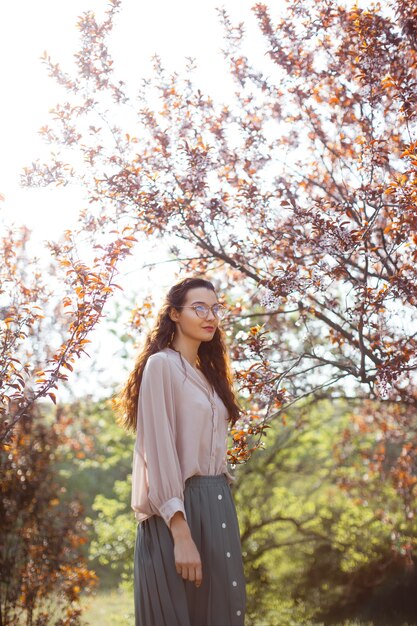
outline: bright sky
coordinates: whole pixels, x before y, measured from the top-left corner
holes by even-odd
[[[108,6],[104,0],[37,0],[14,0],[3,5],[0,26],[1,82],[3,95],[0,106],[1,151],[0,156],[0,194],[6,197],[0,204],[0,230],[4,223],[25,224],[32,229],[33,253],[37,256],[45,255],[43,240],[57,238],[64,229],[73,227],[79,211],[84,205],[83,190],[73,187],[27,189],[19,187],[20,170],[39,156],[47,156],[48,148],[38,135],[38,129],[49,122],[48,110],[63,98],[62,92],[48,76],[39,58],[45,50],[64,70],[72,67],[74,53],[78,48],[77,16],[91,9],[100,17]],[[220,50],[223,46],[222,30],[215,7],[225,6],[234,24],[245,20],[252,60],[263,62],[265,52],[251,7],[255,0],[228,0],[224,2],[187,0],[124,0],[117,18],[112,50],[118,76],[133,85],[151,74],[151,56],[157,52],[168,70],[182,72],[188,56],[195,57],[199,68],[194,75],[200,86],[214,97],[227,102],[227,91],[234,88],[227,74]],[[116,282],[123,285],[123,279],[135,292],[138,302],[148,291],[164,293],[170,285],[176,268],[174,263],[163,264],[152,276],[141,266],[152,259],[160,261],[168,257],[161,244],[150,252],[145,241],[128,260]],[[108,370],[108,385],[119,378],[107,364],[114,362],[121,342],[112,342],[107,334],[97,357],[104,371]],[[91,376],[85,376],[85,389],[77,382],[77,395],[91,389]],[[91,369],[91,359],[83,357],[83,367]],[[92,339],[97,343],[97,334],[93,333]]]
[[[104,0],[74,0],[63,2],[52,0],[14,0],[3,7],[0,26],[1,80],[3,94],[0,119],[1,143],[0,193],[6,196],[3,213],[9,221],[24,222],[36,230],[40,228],[42,238],[53,236],[72,224],[78,211],[81,197],[74,189],[43,189],[27,190],[19,187],[19,174],[22,167],[47,151],[38,133],[38,129],[49,121],[48,111],[62,96],[39,59],[45,49],[62,68],[71,67],[78,42],[77,17],[86,10],[94,10],[98,16],[102,15],[107,5]],[[140,0],[124,0],[116,22],[113,53],[120,77],[135,83],[151,73],[151,55],[157,52],[168,69],[182,71],[186,56],[196,56],[202,85],[211,93],[220,97],[226,95],[227,81],[220,50],[223,44],[221,28],[215,7],[222,4],[209,0],[200,3],[193,0],[155,0],[145,2]],[[257,35],[255,19],[251,10],[252,0],[228,0],[223,4],[235,21],[248,20],[248,29]]]

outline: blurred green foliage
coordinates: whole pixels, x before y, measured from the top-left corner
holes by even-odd
[[[342,433],[348,423],[352,408],[341,402],[324,402],[302,406],[286,413],[285,421],[276,421],[265,437],[265,448],[255,452],[249,462],[234,469],[236,480],[232,487],[239,518],[248,594],[247,626],[298,626],[304,624],[343,624],[356,617],[360,623],[393,626],[413,623],[412,598],[416,596],[417,581],[413,570],[408,571],[400,557],[392,549],[392,527],[380,513],[382,502],[392,518],[402,515],[396,493],[388,484],[370,484],[366,493],[341,488],[340,480],[353,473],[361,447],[352,450],[342,466],[334,452],[343,444]],[[94,406],[78,406],[78,413],[88,424],[96,446],[85,458],[67,458],[61,462],[60,472],[70,493],[77,493],[85,503],[91,538],[88,548],[89,565],[100,577],[102,590],[117,589],[133,596],[133,556],[137,522],[130,507],[130,477],[134,438],[117,426],[108,402],[104,401]],[[415,541],[415,522],[411,520],[404,526],[410,541]]]

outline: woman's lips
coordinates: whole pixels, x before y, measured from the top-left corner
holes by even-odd
[[[203,329],[208,331],[211,332],[212,332],[216,329],[213,327],[203,327]]]

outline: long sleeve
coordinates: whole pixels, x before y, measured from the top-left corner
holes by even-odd
[[[142,513],[146,507],[162,517],[168,526],[175,512],[181,511],[187,520],[184,505],[184,487],[179,459],[176,447],[176,433],[175,408],[172,379],[169,362],[165,355],[155,354],[148,358],[143,373],[138,401],[137,426],[137,434],[134,452],[132,479],[132,509]]]

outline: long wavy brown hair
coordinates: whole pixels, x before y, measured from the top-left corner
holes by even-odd
[[[113,408],[117,416],[117,423],[126,430],[136,432],[138,399],[139,392],[144,368],[148,358],[153,354],[168,346],[174,349],[172,344],[175,337],[176,325],[169,315],[170,308],[175,308],[180,311],[180,307],[184,304],[188,290],[199,287],[210,289],[215,292],[214,285],[208,280],[197,277],[187,277],[172,286],[166,295],[163,304],[159,310],[155,324],[146,337],[144,347],[137,356],[133,369],[129,375],[121,390],[113,395],[112,400]],[[237,402],[233,387],[233,378],[229,354],[226,344],[224,331],[218,325],[211,341],[202,341],[198,350],[197,365],[215,389],[227,408],[229,423],[233,426],[240,416],[241,408]]]

